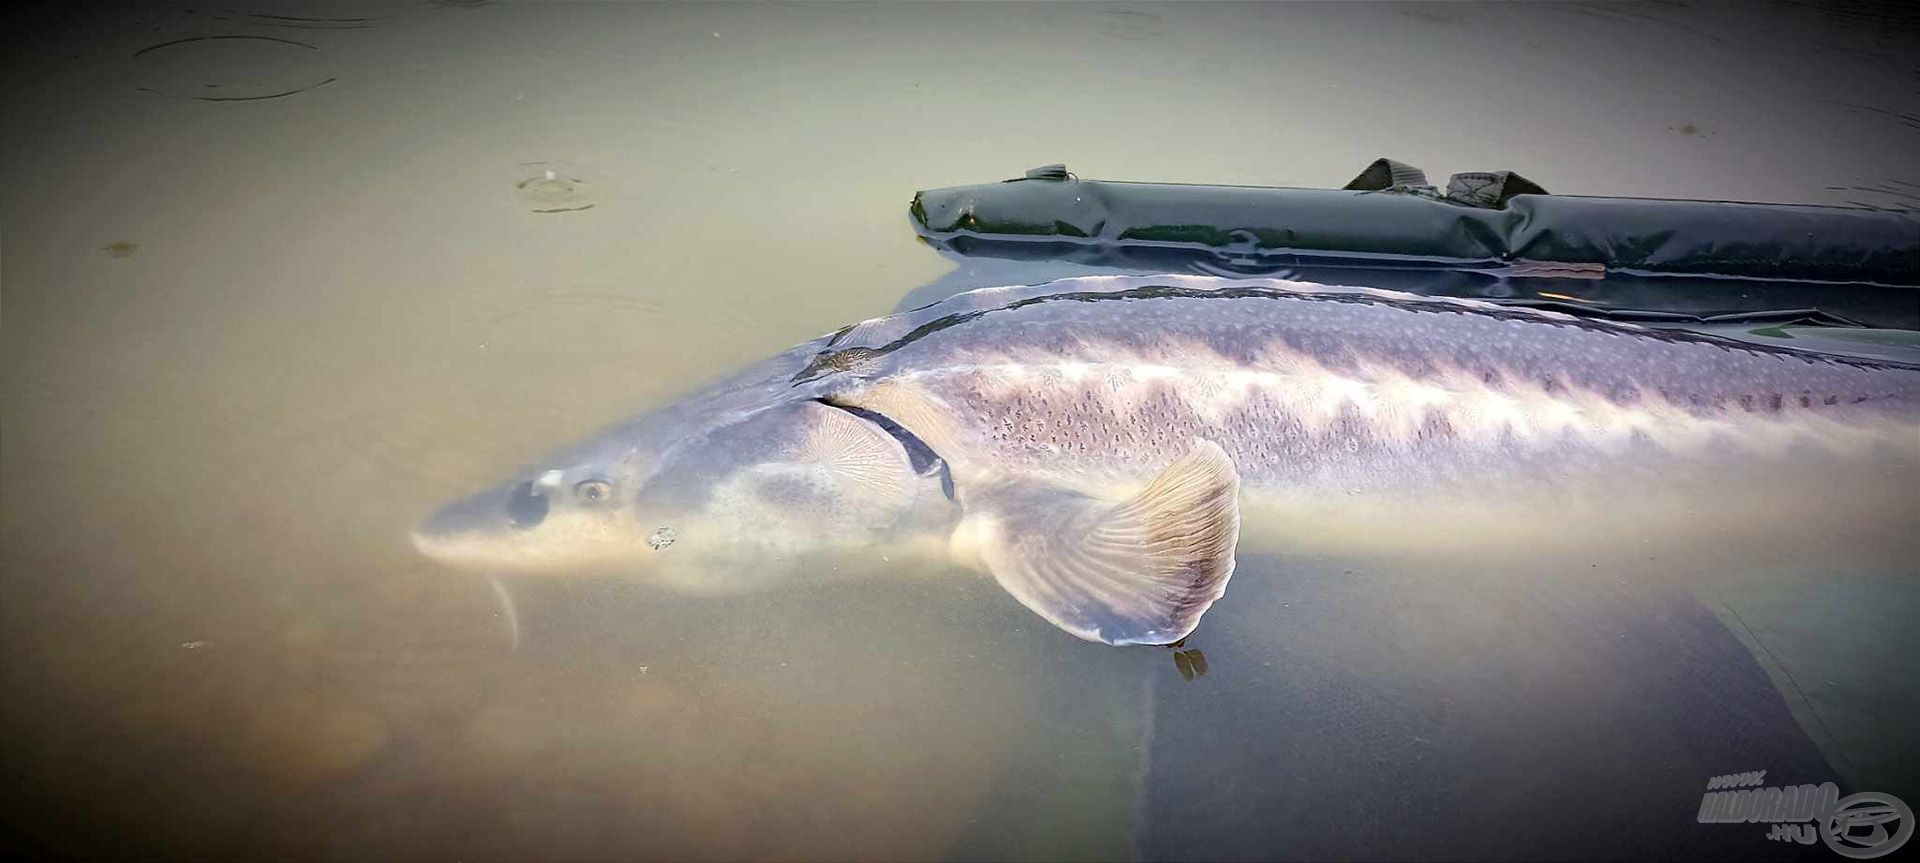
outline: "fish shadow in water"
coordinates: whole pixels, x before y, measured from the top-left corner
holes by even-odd
[[[1798,857],[1798,847],[1766,841],[1764,825],[1705,825],[1694,820],[1709,776],[1763,768],[1787,783],[1838,779],[1750,654],[1711,612],[1689,596],[1619,578],[1551,570],[1534,573],[1373,572],[1330,560],[1255,557],[1242,560],[1228,594],[1201,626],[1214,674],[1207,686],[1156,685],[1151,705],[1152,736],[1136,835],[1137,853],[1147,859],[1507,858],[1560,859]]]

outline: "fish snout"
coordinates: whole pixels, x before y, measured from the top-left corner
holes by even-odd
[[[641,540],[627,510],[615,505],[610,481],[589,478],[569,487],[560,470],[550,470],[536,476],[527,476],[447,505],[412,530],[411,542],[422,555],[456,569],[513,574],[592,575],[628,573],[657,557],[656,549]]]
[[[443,559],[450,557],[449,553],[478,541],[512,534],[538,526],[547,518],[551,508],[548,489],[532,482],[520,481],[459,500],[442,508],[416,527],[411,534],[412,545],[430,558]]]

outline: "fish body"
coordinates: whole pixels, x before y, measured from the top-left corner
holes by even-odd
[[[1456,503],[1506,488],[1633,471],[1657,484],[1664,470],[1739,459],[1791,460],[1805,453],[1894,453],[1907,458],[1920,448],[1920,368],[1893,362],[1837,357],[1479,302],[1277,281],[1155,276],[1087,278],[969,292],[907,313],[867,321],[809,342],[667,409],[612,429],[489,493],[455,505],[416,533],[416,544],[433,557],[497,567],[630,569],[691,590],[770,582],[945,557],[985,569],[1029,608],[1076,636],[1109,643],[1170,643],[1187,635],[1225,590],[1239,544],[1288,535],[1277,528],[1332,519],[1349,497]],[[601,497],[561,520],[546,518],[571,488]],[[682,539],[657,551],[642,540],[663,526]]]

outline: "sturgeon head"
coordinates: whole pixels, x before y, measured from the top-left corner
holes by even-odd
[[[529,467],[491,489],[448,505],[413,531],[412,542],[426,556],[446,565],[489,575],[624,576],[691,593],[725,593],[779,584],[822,580],[904,562],[925,549],[943,548],[956,514],[943,466],[908,434],[872,414],[818,402],[790,383],[798,362],[813,353],[806,345],[678,402],[624,423]]]

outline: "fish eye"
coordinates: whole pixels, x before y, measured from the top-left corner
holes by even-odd
[[[588,503],[602,503],[611,497],[613,489],[611,483],[603,480],[590,479],[582,481],[575,486],[575,493],[578,498]]]

